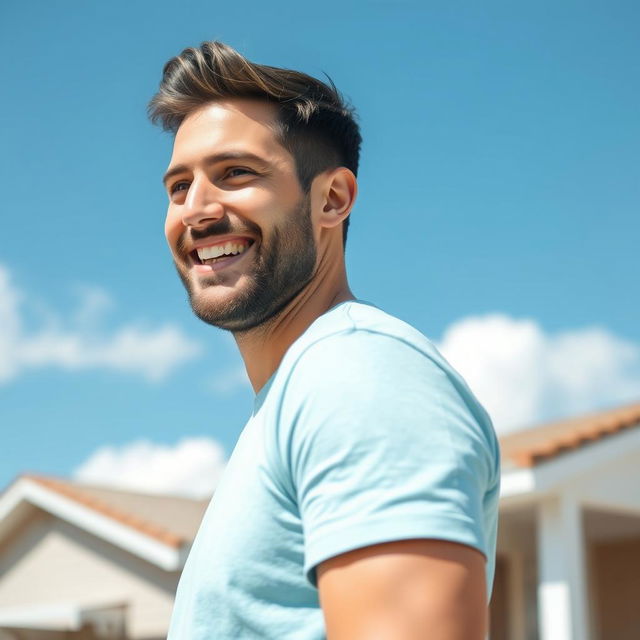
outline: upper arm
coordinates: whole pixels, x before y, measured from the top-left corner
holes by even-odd
[[[484,640],[487,628],[487,599],[485,575],[485,558],[478,550],[462,544],[432,539],[412,539],[385,543],[362,548],[331,558],[320,564],[317,570],[319,594],[329,640]]]
[[[375,566],[381,561],[378,551],[388,544],[408,544],[400,541],[416,540],[431,550],[453,549],[473,569],[468,576],[485,578],[484,594],[492,581],[497,513],[497,460],[488,426],[479,417],[471,394],[459,386],[448,368],[442,363],[389,336],[367,336],[351,335],[324,341],[299,361],[280,414],[279,451],[288,475],[284,479],[299,510],[304,532],[304,573],[315,587],[321,567],[325,586],[337,564],[375,550]],[[429,565],[423,580],[444,581],[438,569],[445,566],[427,554],[420,554],[421,560],[415,567]],[[339,575],[346,575],[346,566],[340,565]]]

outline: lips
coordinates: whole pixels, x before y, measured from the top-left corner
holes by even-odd
[[[200,247],[195,250],[197,257],[202,264],[207,264],[228,257],[238,255],[244,253],[251,245],[253,242],[246,238],[237,238],[213,245]]]
[[[201,240],[195,243],[196,247],[188,254],[193,268],[196,273],[206,274],[226,267],[242,259],[243,255],[250,250],[255,243],[255,239],[244,236],[225,236],[227,237],[214,239],[210,238]]]

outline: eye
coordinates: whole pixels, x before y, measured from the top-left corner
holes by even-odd
[[[245,175],[255,175],[255,172],[245,167],[233,167],[228,170],[225,174],[225,178],[230,178],[239,177]]]
[[[189,186],[189,183],[184,181],[179,181],[181,182],[177,182],[170,187],[170,192],[171,194],[175,193],[179,191],[188,190]]]

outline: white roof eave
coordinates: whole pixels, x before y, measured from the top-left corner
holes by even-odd
[[[20,478],[0,499],[0,523],[21,504],[27,502],[102,539],[130,552],[167,571],[179,571],[184,565],[184,554],[182,550],[166,544],[146,534],[45,487],[28,478]]]
[[[517,503],[534,501],[542,497],[558,492],[566,485],[575,481],[601,467],[640,451],[640,428],[632,428],[626,431],[604,437],[600,440],[560,454],[531,468],[517,468],[503,469],[501,480],[501,503],[505,506]]]

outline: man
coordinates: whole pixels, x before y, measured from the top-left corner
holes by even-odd
[[[150,104],[150,117],[175,133],[173,154],[164,180],[169,199],[165,233],[194,312],[205,322],[233,332],[256,395],[253,412],[240,437],[198,533],[180,581],[169,640],[242,639],[418,640],[474,640],[486,637],[487,601],[493,578],[499,477],[498,447],[490,421],[464,383],[425,337],[408,325],[353,297],[347,281],[344,259],[348,217],[355,200],[360,134],[354,116],[334,88],[302,73],[254,64],[223,44],[210,41],[167,62],[159,91]],[[389,232],[404,234],[398,211]]]

